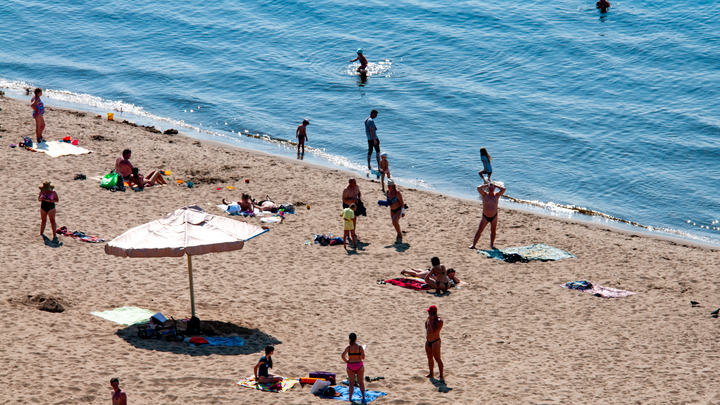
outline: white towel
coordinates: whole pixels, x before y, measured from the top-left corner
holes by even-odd
[[[57,141],[52,141],[48,142],[44,142],[38,143],[33,145],[35,149],[39,152],[43,152],[52,157],[58,157],[66,155],[77,155],[91,153],[89,150],[73,145],[69,143]]]

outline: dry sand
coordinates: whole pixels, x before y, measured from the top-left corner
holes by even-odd
[[[410,208],[401,224],[407,232],[403,245],[395,245],[388,210],[373,203],[382,197],[379,184],[362,178],[359,182],[369,213],[358,220],[358,234],[364,246],[355,253],[339,247],[304,246],[314,233],[342,233],[340,197],[349,176],[345,173],[250,151],[218,146],[177,135],[172,137],[58,108],[46,108],[46,139],[55,140],[70,135],[93,154],[55,158],[6,145],[28,135],[34,139],[34,125],[28,103],[7,98],[0,102],[3,147],[0,156],[0,279],[0,315],[4,331],[0,339],[0,403],[109,403],[109,378],[118,376],[132,403],[234,404],[239,403],[329,403],[314,397],[306,385],[281,394],[259,392],[232,384],[251,374],[265,344],[276,342],[275,373],[296,377],[318,370],[345,373],[340,356],[352,331],[367,348],[366,374],[386,378],[367,387],[388,393],[377,404],[496,403],[720,403],[717,373],[720,320],[709,315],[719,305],[717,276],[720,254],[715,250],[625,233],[504,209],[500,212],[499,247],[544,243],[573,253],[578,257],[556,262],[506,263],[489,259],[467,248],[480,219],[481,204],[400,187]],[[194,258],[197,309],[200,319],[228,322],[250,330],[246,348],[194,348],[182,343],[137,339],[134,327],[126,327],[92,316],[90,312],[135,305],[182,319],[189,316],[189,294],[185,259],[123,259],[104,254],[103,244],[88,244],[61,236],[62,247],[47,246],[39,236],[38,183],[51,179],[61,200],[57,208],[58,225],[111,240],[130,228],[159,218],[180,207],[196,204],[217,215],[220,198],[238,199],[243,191],[259,198],[267,194],[280,203],[293,202],[303,209],[238,251]],[[92,177],[107,174],[123,148],[133,149],[132,162],[144,172],[154,169],[172,170],[173,177],[195,181],[196,188],[168,187],[113,193],[100,188]],[[397,277],[401,268],[426,267],[435,254],[470,285],[443,297],[375,283],[377,279]],[[425,309],[435,303],[446,325],[442,333],[446,383],[426,380],[427,364],[423,348]],[[581,279],[638,293],[626,299],[604,299],[558,287],[560,283]],[[40,294],[55,299],[67,309],[61,313],[39,311],[27,297]],[[483,235],[478,247],[487,248],[490,235]],[[691,308],[690,300],[700,301],[700,308]],[[72,180],[82,172],[89,180]]]

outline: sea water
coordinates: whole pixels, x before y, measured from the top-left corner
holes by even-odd
[[[406,1],[172,1],[119,0],[111,2],[37,0],[31,3],[13,0],[0,3],[0,87],[21,98],[24,86],[45,88],[45,103],[70,103],[81,109],[124,112],[115,116],[158,122],[199,136],[285,155],[294,155],[295,129],[305,117],[310,120],[307,157],[364,173],[367,149],[363,123],[372,108],[380,111],[376,121],[382,150],[388,152],[392,174],[404,184],[476,199],[480,171],[479,147],[486,147],[493,158],[493,180],[503,181],[513,202],[559,215],[578,215],[614,223],[625,221],[710,243],[720,244],[720,97],[719,3],[711,1],[680,2],[618,1],[603,15],[589,1],[561,0],[552,2]],[[370,63],[368,77],[357,76],[356,49],[363,48]]]

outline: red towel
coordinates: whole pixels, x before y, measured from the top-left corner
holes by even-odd
[[[386,283],[390,283],[398,286],[411,289],[420,291],[421,290],[430,290],[430,286],[427,284],[416,280],[405,278],[397,278],[393,279],[385,280]]]

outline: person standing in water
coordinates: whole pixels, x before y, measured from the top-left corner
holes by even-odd
[[[608,10],[611,6],[608,0],[598,0],[596,4],[596,8],[600,10],[603,13],[607,12]]]
[[[425,349],[428,360],[429,370],[429,374],[425,376],[429,378],[434,378],[434,362],[437,362],[439,370],[439,379],[444,381],[444,365],[441,359],[441,345],[440,332],[445,322],[437,316],[437,308],[434,304],[427,309],[428,317],[425,322],[426,334],[426,340]]]
[[[304,119],[301,125],[299,125],[296,131],[296,137],[298,140],[298,158],[304,158],[305,143],[308,139],[306,132],[306,128],[309,124],[309,119]],[[301,147],[302,149],[302,156],[301,153]]]
[[[367,69],[368,63],[367,59],[364,57],[362,48],[357,49],[357,58],[354,59],[349,62],[353,62],[358,61],[360,62],[360,66],[358,67],[356,71],[360,73],[365,73]]]
[[[377,128],[374,120],[378,115],[378,111],[373,109],[371,112],[369,117],[364,122],[367,140],[368,142],[368,154],[367,158],[368,162],[368,169],[372,171],[371,161],[373,149],[375,150],[376,154],[376,158],[379,168],[380,166],[380,153],[379,139],[377,136]]]
[[[481,148],[480,151],[481,160],[483,164],[483,169],[478,173],[483,180],[484,183],[488,183],[491,182],[492,169],[491,164],[491,157],[485,148]],[[484,174],[488,176],[485,180]]]
[[[36,88],[34,91],[35,96],[31,100],[31,106],[33,110],[33,117],[36,122],[36,139],[38,143],[45,141],[42,135],[45,127],[45,124],[43,116],[44,114],[44,105],[40,99],[42,92],[41,88]]]

